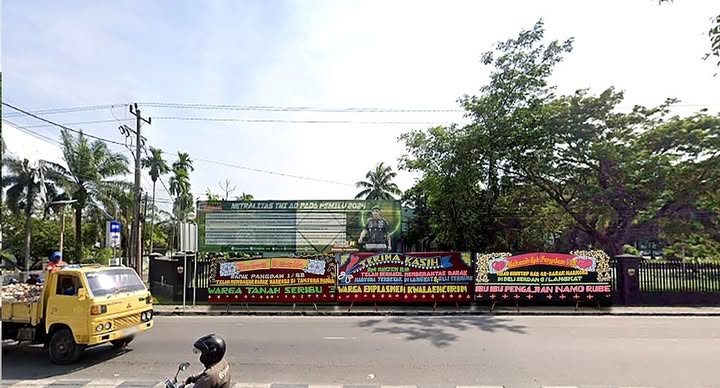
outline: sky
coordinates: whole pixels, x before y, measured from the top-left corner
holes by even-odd
[[[464,120],[456,100],[464,94],[474,94],[488,79],[489,69],[480,63],[481,54],[544,19],[547,41],[575,37],[574,49],[557,68],[551,80],[562,94],[586,87],[596,94],[610,86],[626,91],[625,110],[636,104],[657,105],[670,96],[682,100],[675,112],[686,116],[706,106],[712,112],[720,111],[720,76],[714,62],[700,59],[709,49],[708,31],[711,17],[720,13],[716,0],[680,0],[660,6],[656,0],[552,1],[219,1],[128,0],[123,2],[8,0],[2,2],[2,41],[3,101],[28,111],[82,106],[117,105],[110,109],[39,115],[61,124],[106,120],[102,123],[67,125],[94,135],[122,143],[126,140],[117,128],[122,123],[134,126],[134,118],[122,104],[139,103],[144,117],[153,117],[152,124],[141,127],[149,146],[161,148],[171,163],[179,151],[188,152],[196,165],[191,175],[192,191],[198,196],[206,192],[221,193],[220,184],[228,178],[236,189],[230,197],[246,192],[261,200],[351,199],[360,191],[353,185],[380,161],[397,169],[399,159],[406,151],[398,137],[405,132]],[[61,130],[3,107],[3,135],[11,151],[55,157]],[[161,108],[157,103],[292,107],[451,110],[447,112],[396,112],[348,113]],[[396,181],[402,190],[410,188],[418,175],[399,170]],[[271,122],[175,120],[171,117],[267,120]],[[159,185],[157,197],[166,200],[170,195]],[[113,144],[111,149],[131,155],[125,146]],[[152,188],[146,172],[142,186]]]

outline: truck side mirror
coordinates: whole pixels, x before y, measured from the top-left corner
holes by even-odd
[[[88,296],[87,291],[84,287],[81,287],[77,289],[77,295],[80,300],[85,300],[87,297]]]

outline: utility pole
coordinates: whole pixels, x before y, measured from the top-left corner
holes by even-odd
[[[144,231],[145,231],[148,207],[148,193],[146,192],[145,191],[144,198],[143,214],[142,219],[142,226],[143,234],[141,235],[144,235]],[[144,243],[142,251],[144,251]],[[149,252],[147,253],[151,253],[153,252]]]
[[[146,119],[142,117],[141,111],[138,109],[137,102],[129,107],[130,113],[136,117],[136,127],[134,131],[126,125],[120,126],[120,131],[126,136],[126,140],[135,134],[135,148],[134,152],[135,162],[134,202],[133,219],[131,233],[130,257],[135,269],[142,276],[142,258],[140,226],[141,206],[141,148],[144,144],[145,138],[141,136],[141,127],[143,122],[151,125],[151,118]]]

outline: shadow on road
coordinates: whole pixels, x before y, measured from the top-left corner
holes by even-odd
[[[460,337],[452,332],[459,331],[480,330],[486,332],[493,332],[502,330],[525,335],[525,326],[513,323],[510,319],[491,316],[463,317],[453,316],[451,317],[396,317],[385,319],[372,319],[364,320],[358,323],[358,327],[371,328],[374,333],[384,333],[405,335],[407,341],[426,340],[436,347],[441,348],[448,346]]]
[[[103,345],[86,349],[82,354],[77,363],[70,365],[57,365],[50,362],[47,352],[41,345],[2,345],[2,378],[10,380],[33,380],[60,376],[86,369],[131,352],[133,349],[117,349],[109,345]]]

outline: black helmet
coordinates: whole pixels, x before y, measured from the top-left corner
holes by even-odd
[[[199,338],[193,345],[201,354],[199,359],[202,364],[207,368],[211,367],[223,359],[226,351],[226,345],[224,340],[219,335],[211,334]]]

